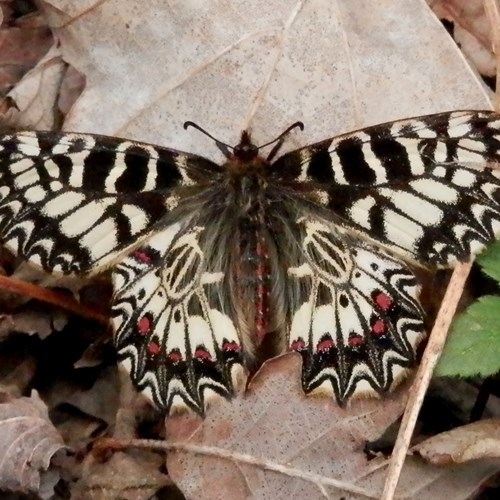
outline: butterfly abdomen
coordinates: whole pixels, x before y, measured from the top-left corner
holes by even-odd
[[[261,207],[257,204],[245,217],[240,220],[238,225],[239,241],[239,247],[238,252],[240,257],[236,273],[238,282],[237,287],[244,302],[241,306],[248,311],[248,320],[254,324],[255,343],[259,344],[267,333],[269,309],[270,262],[266,242],[266,236],[267,230],[265,216]]]

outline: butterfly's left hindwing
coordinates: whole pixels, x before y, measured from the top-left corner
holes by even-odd
[[[112,314],[115,331],[115,344],[120,357],[130,372],[135,385],[152,399],[159,408],[168,412],[188,407],[202,414],[213,395],[229,398],[242,381],[244,371],[241,341],[231,315],[231,309],[225,302],[226,271],[222,269],[212,269],[205,253],[211,250],[203,244],[206,228],[195,224],[184,226],[179,222],[160,231],[118,265],[113,272],[114,297]]]

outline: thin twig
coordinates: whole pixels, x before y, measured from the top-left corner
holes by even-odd
[[[13,278],[0,275],[0,289],[6,290],[47,303],[54,305],[71,312],[79,315],[99,322],[105,324],[109,324],[109,316],[102,313],[91,307],[83,305],[72,298],[59,292],[42,287],[37,285]]]
[[[491,33],[492,50],[495,55],[496,63],[496,79],[497,83],[500,82],[500,28],[500,11],[497,0],[484,0],[484,9],[490,25]],[[499,112],[500,109],[500,92],[497,91],[494,101],[494,109]]]
[[[420,365],[409,393],[409,398],[401,424],[389,466],[381,500],[393,500],[396,488],[408,449],[418,415],[434,369],[444,346],[448,330],[456,310],[472,265],[472,262],[458,264],[452,275],[431,333]]]
[[[351,483],[327,477],[323,475],[313,473],[252,455],[213,446],[200,445],[187,443],[171,443],[167,441],[158,440],[138,439],[124,440],[112,438],[102,438],[97,441],[94,446],[93,451],[99,452],[111,449],[123,449],[131,447],[161,450],[163,451],[172,450],[183,451],[195,455],[199,455],[210,456],[217,459],[229,460],[232,462],[247,464],[263,469],[273,471],[291,477],[295,477],[305,481],[311,482],[320,488],[329,486],[343,491],[373,499],[377,498],[374,492],[355,486]]]

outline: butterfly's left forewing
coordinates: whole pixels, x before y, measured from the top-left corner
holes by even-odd
[[[404,259],[426,266],[451,266],[457,261],[467,261],[500,233],[500,119],[497,113],[482,111],[459,111],[409,119],[378,125],[323,141],[287,154],[277,160],[272,166],[272,175],[278,181],[315,195],[315,201],[330,211],[340,225],[367,240],[381,244]]]
[[[197,156],[151,145],[117,138],[86,134],[59,134],[51,132],[20,132],[0,137],[0,234],[2,241],[11,251],[49,272],[65,274],[80,274],[95,273],[113,264],[130,249],[139,244],[150,233],[152,226],[173,211],[179,202],[179,188],[186,187],[195,192],[197,185],[216,176],[220,169],[216,164]]]

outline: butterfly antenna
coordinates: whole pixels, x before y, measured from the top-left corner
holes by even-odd
[[[231,155],[231,151],[229,150],[234,150],[234,147],[224,143],[217,139],[209,133],[194,122],[190,121],[186,121],[183,125],[185,130],[192,127],[198,130],[210,138],[214,141],[216,145],[228,159]]]
[[[263,145],[259,146],[259,149],[263,148],[275,142],[276,142],[275,146],[272,149],[267,158],[267,161],[271,161],[280,149],[286,137],[292,130],[299,127],[301,131],[304,130],[304,125],[301,121],[297,121],[290,126],[283,132],[277,137],[273,140]]]

